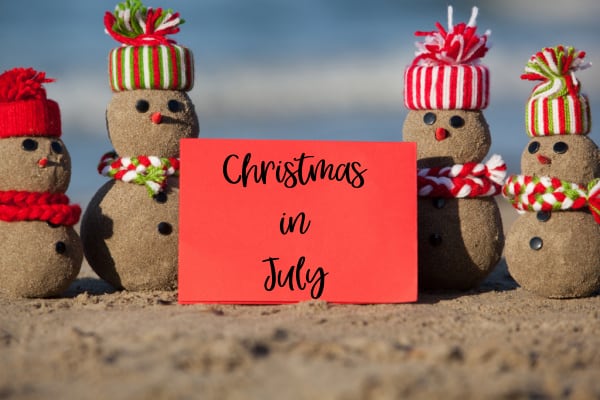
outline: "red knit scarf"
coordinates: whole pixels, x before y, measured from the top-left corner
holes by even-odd
[[[0,220],[8,222],[23,221],[45,221],[55,225],[59,225],[72,226],[78,222],[81,212],[79,205],[69,205],[69,199],[65,194],[60,193],[19,191],[11,190],[13,191],[0,191]]]

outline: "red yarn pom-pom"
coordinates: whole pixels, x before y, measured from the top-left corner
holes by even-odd
[[[416,42],[418,50],[412,65],[456,65],[461,64],[476,65],[488,50],[487,41],[491,32],[487,31],[482,35],[477,34],[476,18],[478,13],[477,7],[473,7],[470,21],[467,23],[452,24],[452,7],[448,6],[448,28],[447,32],[439,22],[435,24],[437,31],[430,31],[426,32],[420,31],[415,32],[416,36],[425,38],[424,42]]]
[[[32,68],[15,68],[4,72],[0,76],[0,102],[9,102],[36,99],[46,99],[46,92],[42,84],[55,81],[46,77],[44,72],[37,71]]]

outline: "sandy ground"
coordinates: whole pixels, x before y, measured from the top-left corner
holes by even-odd
[[[515,285],[502,262],[478,290],[461,293],[422,293],[418,303],[393,305],[332,305],[320,301],[278,306],[178,305],[175,292],[116,292],[86,268],[62,299],[13,300],[0,297],[0,399],[245,399],[375,399],[420,398],[468,399],[472,398],[531,399],[559,398],[578,399],[600,399],[600,296],[571,300],[548,300],[529,293]]]

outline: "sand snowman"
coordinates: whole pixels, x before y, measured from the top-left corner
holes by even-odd
[[[193,84],[193,59],[190,50],[177,44],[166,35],[177,33],[183,20],[170,10],[147,8],[135,0],[118,4],[114,13],[107,12],[104,21],[107,32],[123,46],[111,50],[109,57],[109,73],[113,97],[108,105],[106,115],[108,134],[115,151],[102,157],[98,172],[112,179],[101,187],[90,202],[82,219],[81,232],[86,259],[97,274],[115,287],[130,290],[169,290],[177,287],[178,252],[178,235],[179,139],[199,136],[199,127],[193,104],[187,94]]]
[[[4,161],[0,165],[0,229],[0,291],[15,297],[49,297],[59,295],[64,292],[79,273],[83,257],[81,241],[72,226],[78,222],[81,211],[79,206],[69,204],[69,199],[65,194],[71,178],[71,161],[68,151],[61,139],[61,126],[59,106],[56,102],[47,98],[43,84],[54,81],[45,77],[45,73],[23,68],[16,68],[0,74],[0,159]]]
[[[585,53],[572,47],[559,46],[552,48],[545,48],[531,57],[526,67],[523,79],[543,81],[535,87],[526,107],[526,131],[531,138],[521,158],[522,175],[510,176],[502,192],[516,209],[522,213],[512,226],[507,236],[505,254],[510,273],[523,288],[548,298],[567,298],[588,296],[600,289],[600,153],[596,145],[587,135],[590,130],[590,117],[587,99],[580,92],[580,85],[575,76],[575,71],[589,65],[584,62]]]
[[[488,32],[481,36],[476,33],[477,8],[473,8],[469,23],[452,24],[452,7],[448,7],[448,31],[437,22],[438,31],[415,33],[426,39],[418,47],[414,61],[405,71],[405,104],[409,110],[403,128],[403,140],[417,143],[418,195],[419,286],[424,289],[464,290],[475,287],[491,272],[500,259],[504,243],[504,238],[499,209],[493,196],[500,193],[506,170],[505,165],[500,156],[494,155],[486,163],[482,163],[491,146],[491,137],[488,125],[481,110],[487,107],[489,99],[489,70],[479,62],[487,51]]]

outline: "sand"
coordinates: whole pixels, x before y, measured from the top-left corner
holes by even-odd
[[[479,289],[460,293],[421,293],[418,303],[391,305],[337,305],[316,301],[276,306],[208,305],[177,305],[176,292],[117,292],[94,275],[87,265],[62,299],[0,299],[0,399],[245,399],[379,399],[418,398],[469,399],[473,398],[530,399],[560,398],[575,399],[600,399],[600,296],[570,300],[548,300],[522,290],[511,278],[503,261]]]

